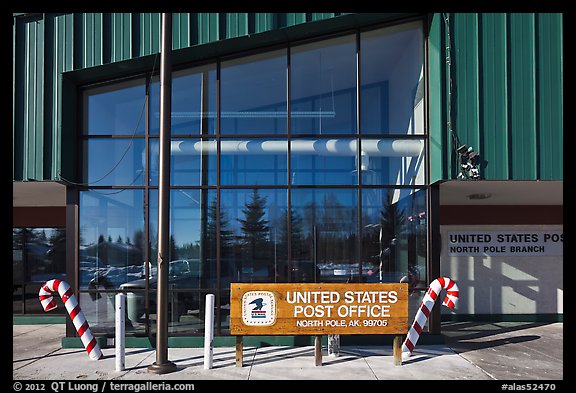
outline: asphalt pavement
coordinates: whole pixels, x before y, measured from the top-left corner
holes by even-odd
[[[212,368],[204,369],[204,348],[168,348],[168,359],[176,364],[176,372],[161,375],[150,373],[147,368],[156,360],[156,350],[145,348],[125,348],[125,370],[115,371],[115,348],[102,348],[104,356],[101,360],[91,360],[83,348],[62,348],[61,340],[65,335],[65,326],[61,324],[39,325],[13,325],[13,381],[44,380],[69,380],[78,381],[99,380],[110,381],[133,380],[159,381],[182,380],[320,380],[328,381],[361,380],[383,381],[400,380],[551,381],[563,381],[563,323],[478,322],[447,322],[441,325],[445,343],[438,345],[417,345],[411,357],[405,357],[401,366],[393,366],[392,346],[341,346],[339,356],[329,356],[324,346],[321,366],[315,366],[314,348],[310,346],[298,347],[277,346],[259,347],[244,347],[242,367],[236,367],[234,347],[214,347]]]

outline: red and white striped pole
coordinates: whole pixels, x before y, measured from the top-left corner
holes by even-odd
[[[64,304],[75,327],[89,356],[93,360],[99,360],[103,355],[99,346],[96,340],[91,333],[88,322],[85,317],[69,285],[64,281],[54,279],[46,282],[41,288],[39,292],[39,298],[43,307],[46,312],[56,308],[57,306],[52,294],[55,290],[59,293]]]
[[[442,304],[453,310],[456,306],[459,298],[459,289],[455,282],[449,278],[445,277],[440,277],[431,283],[423,299],[414,321],[402,346],[402,354],[409,356],[411,355],[418,340],[421,332],[431,312],[437,298],[438,298],[440,291],[444,288],[448,292]]]

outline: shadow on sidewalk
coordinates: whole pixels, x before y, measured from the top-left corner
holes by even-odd
[[[442,322],[442,333],[445,337],[445,342],[449,347],[458,352],[463,352],[496,347],[508,344],[522,343],[541,339],[542,335],[532,334],[526,335],[522,333],[524,330],[549,325],[553,323],[541,322]],[[506,337],[491,340],[488,338],[507,333]]]

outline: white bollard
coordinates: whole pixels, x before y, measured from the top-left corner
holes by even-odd
[[[125,314],[126,295],[122,293],[118,293],[115,297],[115,359],[115,367],[116,371],[125,371]]]
[[[213,332],[214,310],[214,302],[215,296],[212,294],[206,294],[205,313],[205,328],[204,351],[204,369],[211,369],[213,362]]]

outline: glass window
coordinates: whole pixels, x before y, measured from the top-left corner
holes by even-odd
[[[13,290],[22,286],[24,282],[24,263],[26,244],[26,232],[30,230],[24,228],[13,228],[13,266],[12,270],[13,274]]]
[[[180,186],[216,185],[217,179],[217,161],[216,142],[214,139],[206,140],[194,138],[171,139],[170,185]],[[149,163],[150,185],[155,186],[159,184],[159,140],[151,137],[149,147],[150,159]]]
[[[351,134],[356,133],[356,88],[357,84],[356,59],[356,40],[354,35],[342,37],[294,47],[291,50],[291,134]]]
[[[99,138],[97,139],[89,139],[84,141],[84,149],[85,153],[84,162],[84,178],[86,183],[92,186],[132,186],[143,185],[145,181],[144,169],[145,167],[145,140],[141,138],[135,138],[131,139],[125,138]]]
[[[363,33],[361,35],[361,77],[361,125],[363,134],[421,134],[425,133],[424,122],[424,110],[423,99],[424,95],[423,68],[423,35],[421,22],[414,22]]]
[[[84,133],[91,135],[124,135],[143,134],[145,131],[145,103],[146,99],[145,82],[142,78],[134,81],[125,82],[103,87],[91,88],[84,93],[85,116],[84,121]]]
[[[216,191],[203,189],[172,189],[170,195],[169,280],[169,286],[173,289],[188,289],[217,288],[216,275]],[[151,249],[150,254],[150,287],[157,287],[158,224],[158,190],[150,190],[149,232]]]
[[[40,314],[44,312],[38,300],[38,291],[45,282],[54,279],[66,280],[66,233],[64,228],[13,228],[13,313]],[[54,297],[59,308],[54,313],[65,314],[65,309],[59,297]]]
[[[206,313],[204,309],[206,293],[195,291],[177,291],[169,288],[168,293],[168,307],[167,311],[168,327],[168,333],[171,335],[203,335],[205,330],[205,319]],[[150,297],[152,305],[151,309],[150,328],[150,334],[155,335],[157,331],[156,303],[157,294],[156,290],[150,290]],[[214,331],[217,332],[218,326],[218,322],[216,316],[217,309],[215,306],[214,315]]]
[[[195,68],[188,70],[174,72],[172,77],[171,124],[171,135],[184,135],[215,134],[216,114],[216,69],[214,64],[209,66]],[[149,120],[150,128],[150,134],[158,135],[160,124],[160,84],[157,76],[150,86]]]
[[[222,270],[227,276],[222,277],[223,282],[222,288],[229,288],[229,282],[285,282],[287,275],[287,190],[260,189],[244,190],[236,190],[222,189],[221,193],[220,224]]]
[[[251,139],[237,140],[221,139],[221,167],[221,185],[248,185],[252,186],[269,185],[287,185],[287,156],[288,144],[287,140]]]
[[[334,139],[291,139],[291,182],[295,185],[351,185],[358,184],[357,157],[357,140],[348,138]]]
[[[221,67],[221,134],[285,134],[287,130],[287,84],[286,80],[287,68],[287,50],[280,50],[222,62]]]
[[[81,289],[117,289],[124,283],[142,279],[145,267],[144,259],[145,255],[144,216],[144,195],[143,190],[132,190],[124,189],[119,192],[115,190],[93,190],[80,192],[79,241],[79,284]]]
[[[98,294],[81,292],[78,299],[80,307],[86,318],[89,322],[90,329],[93,334],[106,335],[113,338],[115,334],[115,292],[105,292]],[[144,293],[126,292],[126,335],[141,335],[145,333],[146,324],[146,320],[144,312]]]
[[[362,193],[362,212],[363,222],[362,241],[363,269],[375,272],[370,277],[370,282],[408,282],[411,289],[426,289],[427,233],[427,223],[426,190],[408,189],[371,189],[363,188]]]
[[[356,253],[357,228],[358,190],[354,189],[292,189],[292,209],[291,224],[293,240],[292,245],[291,282],[346,282],[364,280],[359,275],[359,266]]]
[[[387,139],[362,139],[361,144],[361,156],[362,180],[363,184],[368,185],[425,185],[425,152],[423,139]]]

